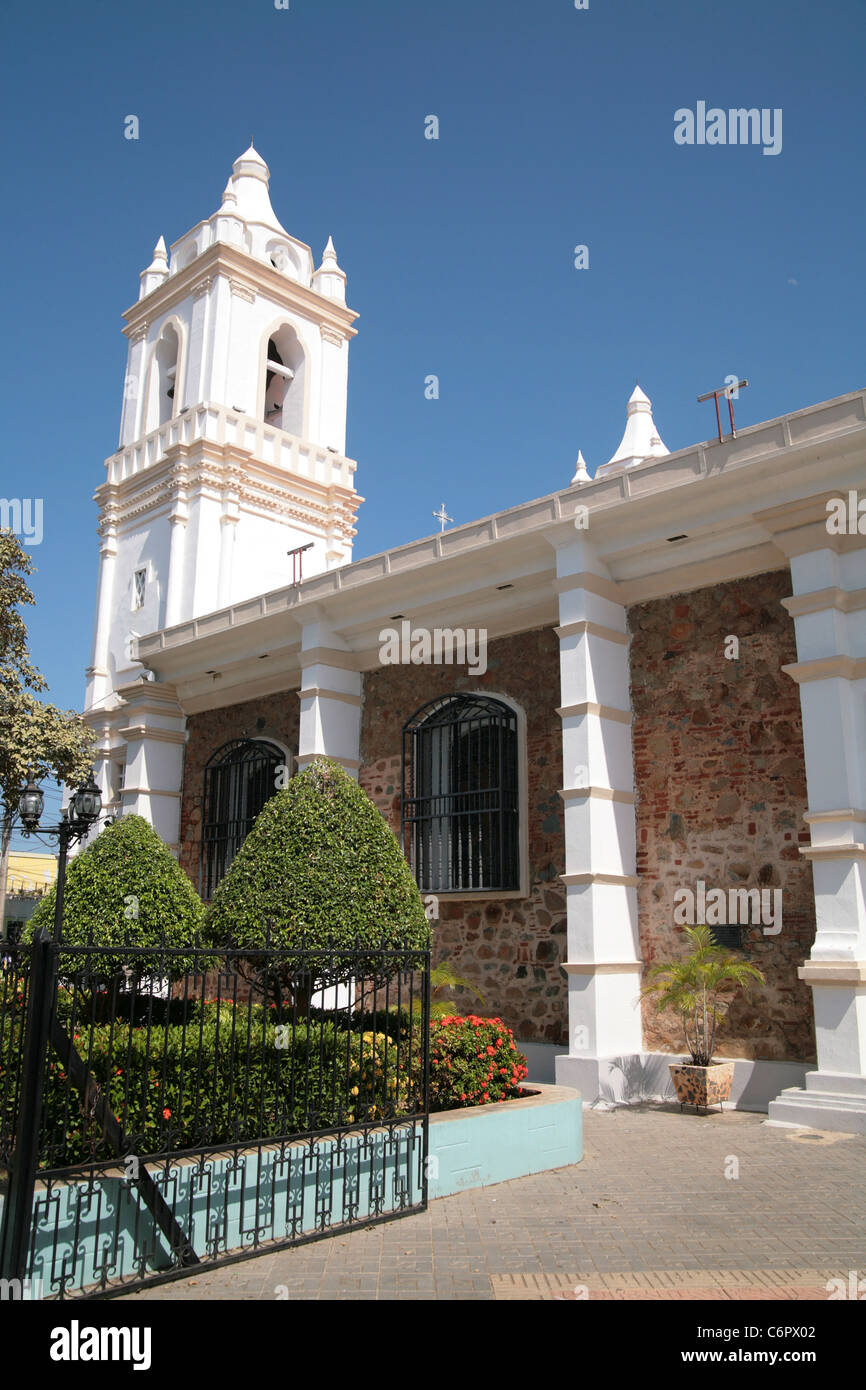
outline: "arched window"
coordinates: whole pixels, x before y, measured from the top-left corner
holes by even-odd
[[[201,878],[201,895],[207,901],[227,871],[260,811],[277,789],[277,769],[285,764],[285,754],[274,745],[260,740],[235,740],[221,747],[211,758],[204,772]]]
[[[150,431],[168,422],[174,413],[174,406],[179,356],[179,339],[174,327],[169,323],[164,329],[155,349],[151,366],[146,431]]]
[[[519,889],[520,874],[517,713],[501,701],[478,695],[456,695],[438,699],[420,709],[403,728],[402,843],[420,889],[425,892],[505,891]]]
[[[294,329],[289,325],[283,325],[268,339],[265,374],[264,421],[270,426],[304,438],[305,355]]]

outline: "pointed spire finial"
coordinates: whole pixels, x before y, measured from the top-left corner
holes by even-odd
[[[574,476],[571,481],[571,486],[582,484],[591,481],[591,480],[582,451],[579,450],[576,465],[576,470]]]
[[[663,457],[669,453],[660,436],[653,420],[651,401],[637,383],[627,403],[627,422],[620,444],[613,456],[597,470],[596,476],[609,468],[622,466],[631,467],[652,458]]]

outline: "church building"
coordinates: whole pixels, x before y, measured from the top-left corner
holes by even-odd
[[[767,984],[735,997],[716,1054],[737,1060],[732,1101],[781,1122],[866,1132],[866,391],[856,391],[670,454],[642,389],[633,390],[620,445],[591,478],[582,460],[557,492],[354,562],[352,556],[359,497],[346,441],[348,358],[355,321],[332,240],[317,265],[309,247],[282,228],[270,203],[268,166],[251,146],[235,162],[219,208],[167,249],[160,238],[125,321],[128,352],[120,440],[98,489],[100,566],[85,716],[98,738],[97,774],[107,809],[148,818],[207,900],[279,780],[321,754],[337,759],[364,788],[401,841],[422,893],[436,897],[435,959],[448,959],[484,996],[457,995],[457,1008],[503,1016],[530,1059],[530,1078],[577,1086],[587,1103],[671,1095],[667,1063],[683,1053],[680,1030],[639,1002],[646,967],[683,951],[682,921],[709,920],[718,939],[761,967]]]

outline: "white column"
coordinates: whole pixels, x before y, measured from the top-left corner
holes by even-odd
[[[811,955],[797,973],[813,990],[818,1070],[807,1073],[805,1087],[786,1090],[768,1107],[771,1121],[866,1133],[866,537],[826,537],[823,546],[790,556],[794,596],[785,603],[795,622],[798,662],[784,669],[799,685],[803,724],[811,845],[801,851],[812,863],[816,911],[816,935]]]
[[[121,688],[126,723],[118,731],[126,743],[126,763],[122,801],[122,814],[138,814],[150,823],[174,854],[178,853],[180,838],[180,819],[186,725],[185,715],[172,686],[154,682],[142,682]]]
[[[567,918],[567,963],[569,1014],[569,1053],[556,1059],[557,1082],[577,1087],[590,1102],[616,1083],[618,1060],[641,1053],[641,1017],[638,1005],[641,974],[637,912],[635,797],[631,736],[629,649],[625,608],[606,569],[586,539],[577,538],[557,547],[560,657],[563,742],[563,784]]]
[[[169,516],[170,534],[170,543],[164,619],[164,625],[168,627],[180,623],[187,615],[185,608],[185,577],[186,539],[188,519],[188,474],[183,462],[179,462],[171,469],[172,503]]]
[[[338,633],[324,621],[316,618],[304,625],[302,635],[301,660],[302,673],[298,764],[300,770],[317,756],[325,755],[339,761],[356,781],[360,766],[360,725],[362,694],[362,678],[358,668],[358,659]]]
[[[111,676],[109,666],[109,648],[114,591],[117,545],[115,520],[109,505],[101,523],[102,539],[100,549],[100,558],[95,622],[91,664],[86,673],[87,677],[85,708],[91,708],[109,693],[111,686]]]

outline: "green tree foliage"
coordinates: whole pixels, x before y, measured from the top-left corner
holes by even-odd
[[[254,951],[269,941],[279,947],[303,946],[317,955],[305,961],[308,969],[326,973],[330,967],[347,968],[350,959],[329,954],[329,945],[346,946],[428,949],[429,928],[417,886],[392,832],[366,794],[336,761],[317,759],[267,802],[213,898],[208,914],[208,934],[214,943]],[[300,960],[286,962],[288,972],[299,969]]]
[[[89,770],[93,748],[93,735],[80,716],[39,700],[38,693],[46,688],[45,680],[29,659],[26,626],[19,608],[35,603],[26,579],[33,571],[32,560],[11,531],[0,531],[0,803],[0,926],[2,930],[9,847],[19,794],[31,777],[37,782],[53,777],[58,783],[81,780]]]
[[[196,891],[162,840],[142,817],[130,815],[108,825],[84,852],[69,862],[64,902],[62,943],[79,946],[91,943],[100,947],[182,947],[192,944],[203,923],[203,908]],[[178,976],[193,965],[191,956],[162,961],[157,951],[146,951],[137,959],[140,973]],[[52,930],[56,888],[52,888],[36,909],[26,928],[26,940],[41,926]],[[99,971],[110,977],[131,962],[127,954],[108,952],[99,959]],[[75,973],[83,965],[80,957],[61,955],[61,972]]]
[[[672,962],[661,962],[651,967],[641,997],[653,997],[658,1011],[671,1010],[680,1015],[689,1052],[695,1065],[706,1066],[711,1063],[719,1021],[730,1005],[732,995],[737,988],[750,986],[754,981],[763,982],[765,977],[758,968],[727,952],[716,944],[708,927],[701,924],[684,928],[692,947],[685,956]]]

